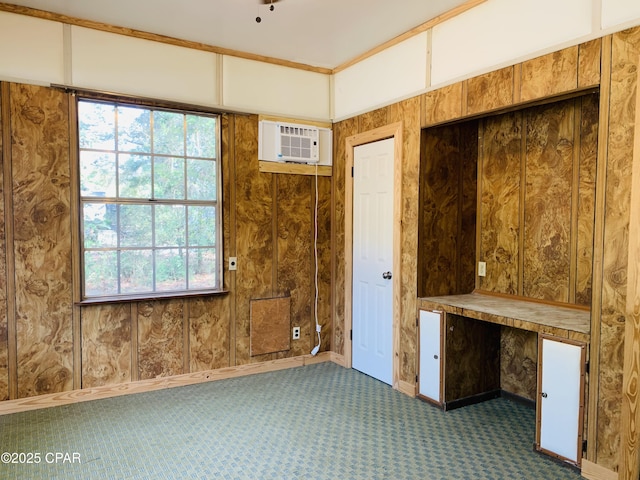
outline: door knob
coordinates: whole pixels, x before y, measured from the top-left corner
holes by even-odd
[[[546,395],[548,394],[544,392],[541,394],[542,398],[547,398],[548,395]]]
[[[392,273],[388,271],[383,273],[382,276],[383,279],[391,279],[392,277]]]

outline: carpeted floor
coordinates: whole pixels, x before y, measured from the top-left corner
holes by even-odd
[[[578,472],[533,451],[535,411],[512,401],[499,399],[447,412],[407,396],[359,372],[326,363],[282,371],[46,409],[0,417],[0,452],[25,454],[14,456],[17,461],[40,461],[29,464],[0,463],[0,479],[301,479],[424,480],[447,479],[535,479],[556,480],[581,478]]]

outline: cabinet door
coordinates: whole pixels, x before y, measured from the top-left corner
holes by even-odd
[[[442,314],[439,312],[427,311],[421,310],[419,314],[419,375],[418,394],[439,403],[441,402],[441,340]]]
[[[568,340],[541,335],[539,341],[538,377],[539,385],[537,408],[537,449],[577,465],[580,465],[583,414],[585,349],[585,344]]]

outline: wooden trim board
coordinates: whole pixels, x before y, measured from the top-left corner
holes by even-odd
[[[583,458],[581,468],[581,475],[589,480],[618,480],[618,473],[607,469],[586,459]]]

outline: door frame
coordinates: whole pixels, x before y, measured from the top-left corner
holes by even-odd
[[[351,173],[354,162],[354,149],[358,146],[390,138],[394,138],[394,177],[393,220],[393,240],[392,315],[392,387],[398,390],[399,382],[399,357],[400,337],[399,330],[401,315],[401,260],[402,170],[403,134],[403,122],[397,122],[365,132],[347,137],[345,143],[345,281],[344,323],[345,327],[344,354],[346,368],[352,368],[352,341],[350,333],[352,329],[353,289],[353,181]]]

